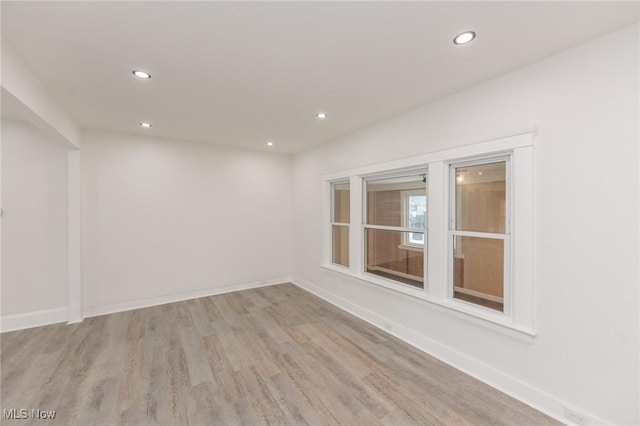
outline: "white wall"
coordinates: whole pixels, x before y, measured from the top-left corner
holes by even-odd
[[[109,311],[141,301],[206,290],[214,290],[225,286],[288,279],[291,272],[291,236],[292,210],[291,157],[264,152],[241,150],[200,143],[166,140],[87,130],[83,135],[82,163],[83,201],[83,266],[84,306],[89,315]]]
[[[80,239],[79,219],[79,197],[72,191],[80,184],[72,179],[67,189],[68,172],[76,179],[75,169],[68,167],[67,156],[77,159],[78,153],[67,153],[68,148],[79,148],[80,131],[77,125],[8,43],[2,37],[1,85],[2,111],[5,118],[19,118],[20,124],[12,124],[3,120],[3,155],[7,151],[9,160],[2,159],[3,169],[6,163],[10,171],[1,173],[10,177],[9,183],[2,182],[4,207],[11,209],[0,225],[11,228],[2,238],[2,247],[9,250],[1,253],[2,312],[0,330],[7,331],[69,320],[74,321],[81,319],[78,297],[67,298],[69,285],[80,287],[79,275]],[[19,220],[12,212],[21,211]],[[28,211],[33,207],[39,207],[35,212]],[[25,174],[24,168],[34,170]],[[64,219],[60,216],[64,207]],[[60,166],[64,162],[64,171]],[[67,199],[69,192],[73,196]],[[67,218],[67,209],[71,213]],[[66,251],[63,255],[63,243]]]
[[[294,281],[379,325],[387,321],[398,335],[487,381],[561,418],[564,404],[588,416],[592,423],[602,421],[627,425],[640,423],[639,406],[639,233],[638,229],[639,205],[639,141],[638,26],[633,26],[407,113],[297,156],[294,161]],[[372,285],[321,268],[321,178],[323,174],[487,140],[536,128],[535,267],[536,326],[539,334],[531,344],[503,336]]]
[[[3,328],[6,323],[10,328],[23,326],[22,318],[39,311],[46,311],[40,317],[43,323],[65,320],[67,301],[67,146],[54,140],[30,123],[2,119],[2,206],[4,213],[2,219],[2,307]],[[26,325],[37,325],[27,320]]]

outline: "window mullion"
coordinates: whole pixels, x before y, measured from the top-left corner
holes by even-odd
[[[363,224],[364,228],[369,229],[374,229],[405,232],[420,233],[424,233],[426,230],[426,228],[415,228],[401,227],[393,226],[377,225]]]
[[[458,236],[463,236],[481,238],[496,239],[500,239],[504,240],[508,234],[496,233],[477,232],[471,231],[466,231],[452,230],[453,235]]]
[[[351,194],[351,204],[350,229],[349,233],[351,242],[350,247],[350,270],[359,276],[361,270],[362,272],[363,258],[362,231],[363,205],[362,190],[363,186],[361,177],[357,176],[351,176],[350,180]]]

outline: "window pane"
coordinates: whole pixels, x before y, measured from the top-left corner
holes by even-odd
[[[407,211],[407,192],[416,197],[413,201],[417,213],[419,205],[423,205],[426,212],[426,186],[424,173],[415,175],[373,180],[367,181],[367,205],[366,222],[367,224],[388,226],[409,227],[406,217]],[[424,215],[420,216],[416,214],[416,222],[419,228],[424,228]],[[420,201],[420,196],[424,197],[424,201]]]
[[[402,248],[403,241],[408,238],[408,232],[393,231],[372,229],[365,229],[365,236],[366,258],[366,272],[414,286],[416,287],[423,288],[424,265],[423,260],[423,251],[414,249]],[[413,233],[416,238],[418,233]]]
[[[408,235],[408,244],[424,245],[424,235],[423,233],[419,233],[409,232]]]
[[[332,250],[332,263],[342,265],[348,267],[349,265],[349,226],[332,225],[332,232],[333,236],[332,239],[333,243]]]
[[[504,278],[504,240],[461,236],[454,236],[455,241],[453,254],[454,262],[453,268],[454,280],[454,298],[470,302],[503,312]]]
[[[413,228],[425,228],[426,222],[426,195],[407,195],[407,222],[406,227]]]
[[[500,162],[469,166],[456,167],[456,230],[495,233],[505,233],[506,197],[506,162]]]
[[[341,183],[339,184],[333,184],[333,205],[332,220],[333,222],[348,223],[350,222],[350,183]]]

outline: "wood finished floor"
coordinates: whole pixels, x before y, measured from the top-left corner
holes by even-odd
[[[559,424],[548,417],[439,361],[291,284],[284,284],[91,318],[74,325],[55,325],[1,334],[1,400],[3,409],[17,408],[57,410],[54,420],[0,420],[7,425],[246,425],[273,424],[308,425],[331,424],[368,425],[536,425]]]

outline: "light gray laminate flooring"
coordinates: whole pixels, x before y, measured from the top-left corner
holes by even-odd
[[[29,420],[1,420],[5,425],[257,425],[261,424],[296,425],[344,424],[349,425],[536,425],[559,424],[548,417],[291,284],[284,284],[90,318],[75,325],[60,324],[1,334],[1,400],[3,409],[28,409]],[[54,420],[33,419],[31,409],[57,410]]]

